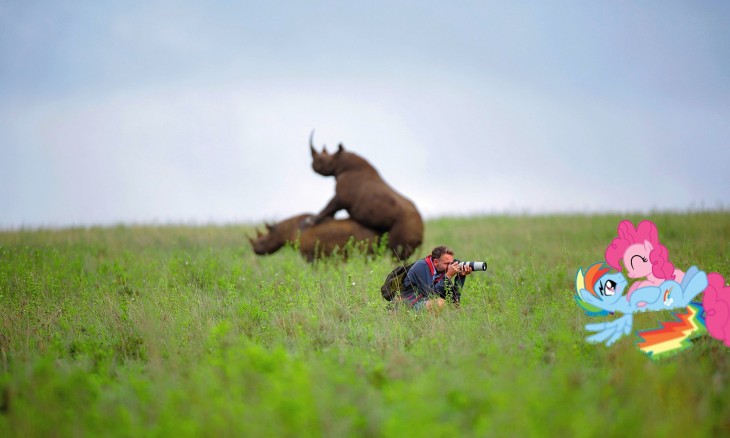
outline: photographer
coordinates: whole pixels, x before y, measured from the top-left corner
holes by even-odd
[[[462,266],[454,260],[454,252],[446,246],[436,246],[430,255],[416,262],[409,270],[403,284],[403,290],[401,294],[401,301],[415,310],[419,310],[424,307],[430,311],[438,312],[444,307],[447,298],[458,304],[460,299],[460,290],[464,285],[465,277],[473,271],[469,265]]]

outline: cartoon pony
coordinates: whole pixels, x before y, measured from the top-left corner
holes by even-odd
[[[602,262],[592,264],[584,271],[579,269],[576,276],[574,301],[590,316],[607,316],[619,312],[625,314],[612,321],[585,325],[586,330],[596,333],[586,338],[587,342],[611,345],[632,330],[633,314],[639,312],[668,310],[686,307],[686,313],[674,313],[675,321],[661,322],[661,328],[637,332],[640,340],[637,345],[641,351],[654,359],[660,359],[691,347],[691,339],[707,334],[724,342],[730,348],[730,286],[725,285],[723,277],[716,273],[706,274],[693,265],[685,274],[681,284],[668,279],[659,286],[642,286],[624,295],[627,284],[626,278],[620,273],[614,272]],[[704,295],[703,303],[691,301],[703,291]]]
[[[607,247],[605,253],[606,263],[620,272],[622,271],[621,260],[627,270],[627,276],[637,281],[631,285],[629,293],[639,287],[649,285],[658,286],[665,280],[682,281],[684,274],[681,270],[675,269],[669,258],[668,250],[659,240],[657,227],[653,222],[646,220],[640,222],[635,228],[629,220],[623,220],[618,224],[617,235]]]
[[[730,288],[720,274],[716,273],[707,273],[708,285],[704,292],[702,304],[690,303],[687,308],[687,313],[675,314],[676,321],[661,323],[661,329],[639,332],[644,341],[639,344],[640,349],[655,358],[663,354],[686,348],[690,345],[685,335],[699,336],[704,329],[713,337],[721,340],[730,348]],[[665,280],[683,281],[685,273],[675,268],[670,260],[668,250],[660,241],[656,225],[648,220],[641,221],[635,228],[629,220],[624,220],[619,223],[616,236],[607,247],[605,253],[605,262],[621,273],[623,262],[628,278],[635,280],[628,290],[629,296],[638,288],[646,286],[655,286],[660,287]],[[687,328],[694,319],[701,325],[689,333]]]
[[[588,342],[597,343],[604,342],[608,347],[632,331],[633,314],[640,312],[668,310],[691,306],[700,314],[697,303],[692,303],[693,298],[704,291],[708,284],[707,275],[694,266],[686,272],[681,283],[667,279],[658,286],[643,286],[624,294],[627,284],[626,278],[620,272],[612,272],[610,268],[601,261],[590,266],[585,272],[580,268],[577,273],[575,287],[576,291],[575,299],[578,304],[588,315],[595,316],[609,315],[618,312],[624,315],[610,322],[587,324],[585,328],[596,333],[587,338]],[[705,324],[695,323],[691,334],[695,334]]]

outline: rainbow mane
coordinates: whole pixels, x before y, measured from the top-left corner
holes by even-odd
[[[707,333],[705,321],[703,316],[704,310],[701,304],[696,302],[692,302],[686,307],[687,313],[674,313],[675,321],[661,322],[660,324],[661,328],[652,330],[642,331],[637,334],[641,340],[637,344],[640,350],[654,360],[660,359],[687,349],[692,346],[691,339],[698,337]]]
[[[611,270],[603,262],[598,262],[589,267],[584,274],[581,268],[577,271],[575,284],[576,292],[574,298],[577,304],[590,316],[605,316],[613,313],[600,308],[586,302],[581,296],[581,290],[586,290],[599,299],[603,299],[595,292],[595,285],[601,277]]]

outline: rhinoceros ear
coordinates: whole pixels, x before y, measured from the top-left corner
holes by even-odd
[[[341,142],[338,146],[338,149],[336,153],[335,154],[335,155],[340,153],[344,151],[344,147],[342,143]]]

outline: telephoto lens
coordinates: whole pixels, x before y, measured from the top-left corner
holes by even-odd
[[[459,267],[463,269],[466,266],[470,266],[473,272],[474,271],[486,271],[487,269],[487,263],[483,261],[464,261],[464,262],[457,260],[453,260],[459,264]]]

